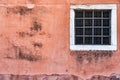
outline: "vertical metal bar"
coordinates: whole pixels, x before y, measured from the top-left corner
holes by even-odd
[[[109,43],[111,46],[111,11],[109,11]]]
[[[101,16],[101,44],[103,44],[103,11],[102,9]]]
[[[85,44],[85,11],[83,11],[83,44]]]
[[[94,23],[94,9],[92,12],[92,44],[94,44],[94,26],[95,28]]]

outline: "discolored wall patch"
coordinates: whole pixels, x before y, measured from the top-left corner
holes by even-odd
[[[36,47],[40,48],[44,45],[43,44],[39,42],[34,42],[33,45],[36,49]]]
[[[30,29],[32,31],[40,31],[42,28],[41,24],[36,21],[35,22],[34,20],[33,25]]]
[[[41,59],[41,57],[40,53],[32,53],[34,52],[25,46],[17,46],[13,44],[10,45],[12,45],[11,49],[14,49],[14,53],[15,51],[14,56],[10,54],[6,54],[6,57],[4,58],[10,59],[14,59],[12,60],[16,59],[25,60],[32,62],[37,61]]]
[[[17,33],[19,37],[23,38],[28,37],[32,37],[36,35],[34,33],[24,32],[15,32]]]
[[[11,13],[23,15],[25,15],[32,12],[32,9],[30,9],[24,6],[18,6],[14,7],[10,8],[11,7],[7,8],[7,12],[8,14]]]
[[[26,60],[29,61],[38,61],[40,57],[36,55],[32,55],[32,53],[27,54],[22,52],[23,51],[19,50],[18,57],[20,59]]]
[[[76,61],[80,63],[81,63],[85,60],[89,62],[88,63],[94,62],[98,62],[97,61],[105,59],[110,58],[113,56],[113,52],[111,51],[74,51],[76,52],[71,52],[70,54],[75,57]]]
[[[37,21],[33,21],[31,27],[30,26],[29,31],[26,31],[16,32],[18,36],[22,38],[28,37],[32,37],[36,35],[37,35],[38,32],[42,30],[42,26],[40,22],[38,23]]]

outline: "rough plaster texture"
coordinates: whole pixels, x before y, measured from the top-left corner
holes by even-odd
[[[119,42],[120,36],[120,23],[119,25],[120,19],[119,21],[120,13],[120,1],[118,0],[66,0],[0,0],[0,53],[0,74],[7,74],[26,75],[30,75],[45,74],[49,75],[54,74],[71,74],[79,76],[84,79],[89,78],[94,75],[109,75],[112,73],[120,73],[120,68],[119,70],[120,64],[119,65],[120,59],[120,46]],[[69,34],[69,18],[70,4],[84,4],[88,5],[93,4],[97,4],[95,3],[106,4],[113,4],[111,3],[117,4],[118,12],[118,27],[117,25],[118,31],[118,50],[116,51],[70,51],[69,46]],[[27,4],[33,4],[36,5],[32,8],[28,8]]]
[[[55,74],[51,74],[53,75],[0,75],[0,80],[120,80],[120,75],[118,74],[113,74],[109,76],[96,75],[91,77],[92,78],[87,79],[83,79],[77,76],[71,75],[67,75],[63,74],[61,75]]]

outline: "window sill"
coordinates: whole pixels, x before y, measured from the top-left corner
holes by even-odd
[[[77,50],[75,51],[80,50],[78,51],[82,50],[81,51],[87,50],[85,51],[94,50],[99,50],[112,51],[116,51],[117,50],[117,46],[115,45],[70,45],[70,50]]]

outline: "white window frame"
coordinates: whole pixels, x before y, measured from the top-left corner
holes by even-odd
[[[117,50],[117,8],[116,4],[97,4],[95,5],[71,5],[70,8],[70,50]],[[111,45],[75,45],[75,25],[74,27],[75,19],[74,21],[75,17],[75,11],[76,9],[81,10],[79,9],[89,10],[93,10],[91,9],[98,10],[109,10],[107,9],[111,10]]]

